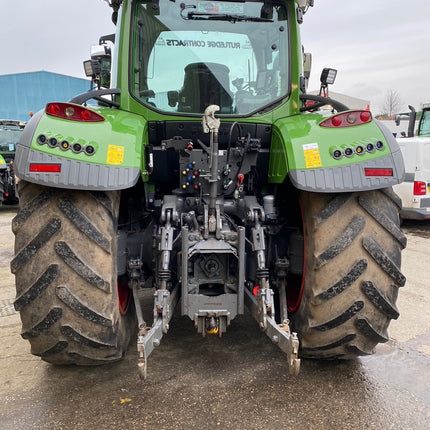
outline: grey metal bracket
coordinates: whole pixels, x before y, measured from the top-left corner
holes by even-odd
[[[179,299],[179,284],[170,292],[167,290],[157,290],[154,294],[154,322],[150,329],[143,320],[136,289],[133,289],[133,293],[138,317],[139,328],[137,344],[138,360],[138,371],[140,379],[146,379],[147,373],[147,361],[149,356],[157,345],[158,347],[163,336],[168,333],[169,323],[173,315],[174,310]]]
[[[259,324],[261,330],[265,332],[268,337],[288,356],[289,373],[294,376],[298,375],[300,368],[300,360],[298,357],[299,341],[296,333],[290,333],[289,321],[285,320],[282,324],[277,324],[274,318],[273,297],[273,291],[269,288],[259,290],[257,297],[253,296],[251,292],[245,288],[245,303],[253,316]]]

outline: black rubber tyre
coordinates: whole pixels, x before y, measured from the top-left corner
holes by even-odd
[[[15,182],[10,182],[7,184],[5,184],[5,190],[9,196],[4,198],[3,204],[8,205],[15,205],[19,203],[17,186]]]
[[[39,356],[45,361],[57,364],[97,365],[121,359],[125,355],[130,338],[134,331],[133,305],[126,311],[120,312],[118,301],[117,278],[117,224],[119,205],[119,192],[93,192],[66,190],[44,187],[22,181],[19,184],[20,208],[12,223],[12,228],[15,235],[15,256],[11,263],[11,271],[15,274],[17,294],[14,307],[20,312],[22,323],[22,337],[29,340],[32,354]]]
[[[305,256],[305,272],[303,294],[299,308],[292,317],[293,329],[298,332],[301,348],[300,353],[302,357],[329,359],[336,358],[349,359],[361,355],[371,354],[376,344],[388,341],[387,329],[391,320],[400,316],[396,304],[398,288],[405,284],[405,278],[400,271],[401,251],[406,245],[406,239],[399,227],[399,200],[391,189],[355,193],[329,194],[302,192],[301,203],[304,228]]]
[[[4,198],[4,186],[2,174],[0,172],[0,206],[2,205]]]

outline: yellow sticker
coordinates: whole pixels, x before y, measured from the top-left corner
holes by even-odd
[[[122,163],[124,158],[124,147],[120,146],[109,145],[108,147],[107,156],[107,164],[118,165]]]
[[[311,168],[320,167],[322,166],[320,154],[319,150],[318,145],[317,143],[310,143],[312,144],[307,144],[303,145],[303,152],[304,152],[306,168]]]
[[[5,164],[5,161],[2,159],[0,159],[0,164]]]

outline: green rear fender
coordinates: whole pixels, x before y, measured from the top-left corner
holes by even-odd
[[[354,126],[339,128],[320,127],[320,123],[328,117],[315,113],[307,113],[280,119],[274,123],[269,168],[269,183],[283,183],[288,175],[293,185],[302,190],[321,192],[343,192],[376,189],[388,187],[401,182],[404,176],[404,168],[402,156],[397,142],[390,132],[380,122],[373,120],[368,123]]]
[[[105,118],[100,122],[81,122],[56,118],[46,114],[44,110],[37,113],[28,123],[17,146],[15,161],[15,170],[19,178],[31,182],[55,187],[92,190],[116,190],[131,187],[136,183],[141,175],[144,153],[146,122],[143,117],[113,108],[90,107]]]

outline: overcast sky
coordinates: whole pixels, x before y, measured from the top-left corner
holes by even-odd
[[[410,103],[419,109],[421,102],[430,102],[430,0],[315,0],[315,6],[307,11],[302,29],[302,41],[306,51],[313,54],[313,70],[309,90],[317,90],[319,86],[319,75],[324,66],[338,69],[337,80],[330,90],[369,100],[371,108],[375,113],[381,112],[388,91],[393,90],[397,91],[403,103],[402,110]],[[111,10],[104,0],[0,0],[1,9],[0,20],[1,59],[0,64],[0,75],[43,70],[84,78],[82,62],[89,58],[90,45],[97,43],[99,36],[111,33],[115,30],[110,18]]]

